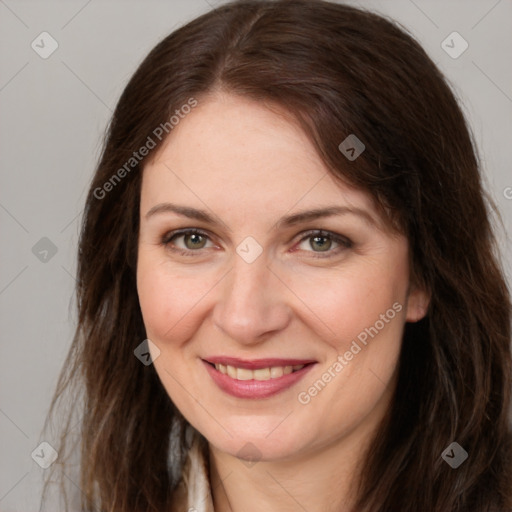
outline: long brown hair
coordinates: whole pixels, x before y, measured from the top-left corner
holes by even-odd
[[[170,498],[179,476],[170,466],[181,467],[186,448],[184,435],[186,423],[165,392],[152,365],[142,365],[132,352],[146,338],[136,291],[136,272],[141,178],[145,159],[118,173],[152,135],[157,148],[163,143],[153,132],[193,97],[200,102],[217,89],[283,107],[299,122],[332,174],[371,193],[393,226],[409,239],[414,281],[432,293],[428,314],[420,323],[406,324],[395,397],[361,469],[358,511],[493,512],[512,509],[512,453],[510,413],[512,379],[510,299],[497,253],[490,219],[492,210],[482,187],[477,154],[466,121],[447,82],[419,44],[401,28],[380,16],[353,7],[317,0],[235,1],[197,18],[164,39],[146,57],[126,87],[115,110],[86,202],[78,251],[78,327],[53,400],[51,413],[71,389],[84,401],[79,437],[80,457],[79,476],[75,481],[65,463],[72,450],[69,428],[62,436],[56,469],[81,489],[82,509],[124,512],[170,510]],[[360,157],[350,163],[337,147],[350,134],[355,134],[367,147]],[[454,470],[440,456],[453,441],[469,452],[468,460]]]

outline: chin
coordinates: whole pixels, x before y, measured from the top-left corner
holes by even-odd
[[[218,431],[214,433],[207,432],[203,434],[211,445],[217,450],[234,456],[242,460],[255,461],[268,461],[285,460],[292,457],[305,449],[308,442],[303,436],[304,429],[296,428],[289,425],[285,428],[276,427],[279,423],[273,418],[266,426],[260,419],[258,427],[254,425],[247,425],[245,429],[242,425],[238,424],[236,429],[227,427],[232,436],[231,438],[224,430],[220,436]],[[254,418],[247,418],[247,422],[254,422]]]

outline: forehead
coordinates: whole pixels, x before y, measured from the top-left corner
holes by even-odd
[[[234,212],[238,215],[277,215],[285,211],[336,204],[367,209],[378,218],[374,202],[369,194],[343,183],[332,176],[306,135],[291,118],[252,100],[230,95],[220,94],[199,102],[198,106],[181,120],[173,129],[165,142],[144,169],[141,201],[143,210],[162,202],[179,200],[195,207],[209,207],[220,214]]]

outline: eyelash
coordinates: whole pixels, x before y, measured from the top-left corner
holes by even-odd
[[[298,245],[309,238],[318,237],[329,239],[340,246],[331,250],[325,251],[326,255],[321,255],[322,251],[305,251],[313,253],[313,257],[318,258],[327,258],[344,250],[349,249],[353,246],[353,242],[347,238],[332,232],[323,230],[311,230],[301,234],[302,236],[298,242]],[[200,230],[192,228],[173,231],[164,235],[161,241],[161,245],[174,252],[184,256],[195,256],[202,250],[190,250],[173,247],[170,245],[173,240],[182,236],[189,235],[197,235],[210,239],[208,234]]]

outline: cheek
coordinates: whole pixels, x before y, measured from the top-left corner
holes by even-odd
[[[179,346],[192,335],[197,326],[201,302],[215,284],[215,280],[203,274],[200,280],[187,272],[173,272],[165,262],[141,253],[138,263],[137,276],[137,287],[142,314],[148,337],[159,344],[165,344],[172,339],[173,345]]]
[[[395,373],[400,352],[405,316],[405,301],[407,289],[407,268],[392,268],[382,271],[386,267],[369,265],[353,271],[340,272],[335,281],[315,278],[316,286],[304,282],[303,288],[298,287],[295,291],[303,297],[306,304],[316,315],[310,315],[310,329],[320,335],[329,347],[316,372],[301,384],[297,398],[305,418],[318,417],[323,419],[322,432],[334,438],[341,432],[347,432],[362,421],[381,403],[385,403],[384,396]]]
[[[335,274],[329,273],[322,277],[318,272],[310,279],[306,277],[289,281],[290,287],[303,303],[304,321],[327,342],[333,349],[331,356],[348,350],[353,340],[360,336],[364,340],[365,332],[377,323],[377,329],[387,333],[394,338],[401,340],[402,311],[405,310],[405,301],[407,286],[407,269],[383,268],[382,264],[376,265],[369,264],[353,269],[347,269]]]

